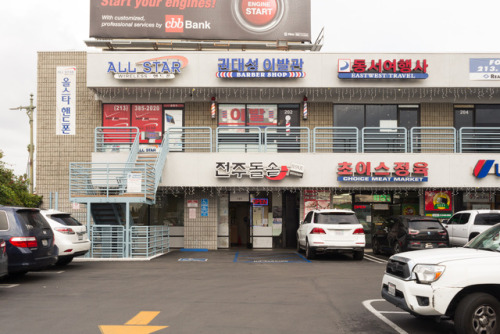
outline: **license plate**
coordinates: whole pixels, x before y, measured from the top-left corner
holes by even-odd
[[[81,240],[83,240],[83,234],[78,233],[80,234],[78,234],[78,238],[79,242]]]
[[[433,248],[433,244],[431,243],[427,243],[425,246],[425,248]]]
[[[395,284],[391,283],[388,283],[388,293],[393,296],[396,296],[396,288]]]
[[[343,231],[335,231],[335,235],[343,235]]]
[[[42,239],[42,245],[46,247],[47,245],[48,247],[48,240],[44,239],[43,241]]]

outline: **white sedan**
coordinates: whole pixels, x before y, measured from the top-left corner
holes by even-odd
[[[52,228],[55,238],[55,244],[58,249],[58,258],[57,265],[65,265],[70,263],[74,257],[85,255],[90,249],[91,243],[89,239],[86,227],[83,225],[69,214],[51,209],[52,210],[41,210],[41,212]]]
[[[365,239],[365,235],[363,227],[356,217],[354,212],[350,210],[329,209],[327,210],[315,210],[311,211],[306,215],[305,220],[301,222],[297,232],[297,249],[299,252],[304,248],[307,259],[313,259],[317,253],[336,252],[352,252],[354,260],[362,260],[364,256]]]

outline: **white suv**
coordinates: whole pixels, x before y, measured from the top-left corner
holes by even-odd
[[[51,209],[52,210],[41,210],[41,213],[50,225],[54,233],[55,239],[55,244],[58,249],[58,260],[55,265],[67,265],[72,261],[74,257],[85,255],[90,249],[91,243],[85,226],[83,225],[69,214]]]
[[[307,259],[313,259],[317,253],[334,252],[352,252],[354,260],[362,260],[364,256],[365,238],[364,230],[362,225],[358,220],[353,211],[347,210],[330,209],[328,210],[315,210],[308,212],[304,221],[301,222],[297,232],[297,251],[305,250]]]
[[[460,334],[477,333],[500,333],[500,223],[476,236],[465,247],[422,250],[396,254],[390,257],[382,281],[381,293],[383,298],[396,306],[409,312],[414,315],[422,317],[448,318],[454,320],[456,332]]]

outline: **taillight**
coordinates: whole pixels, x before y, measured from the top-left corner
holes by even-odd
[[[61,227],[57,227],[59,228],[54,228],[55,231],[65,234],[75,234],[75,232],[71,229],[73,228],[63,227],[65,228]]]
[[[365,233],[363,228],[358,228],[354,230],[353,235],[364,235]]]
[[[310,233],[311,234],[326,234],[326,232],[321,228],[315,227],[317,228],[313,228]]]
[[[440,234],[438,235],[445,236],[447,235],[447,231],[446,230],[443,230],[438,232]]]
[[[35,237],[11,237],[9,241],[13,246],[21,248],[36,248],[37,246],[37,241]]]
[[[6,252],[6,245],[5,241],[1,241],[3,242],[0,242],[0,248],[2,248],[4,255]]]
[[[409,229],[408,232],[410,235],[415,235],[419,234],[419,230]]]

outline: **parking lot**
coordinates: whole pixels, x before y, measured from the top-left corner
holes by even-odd
[[[0,281],[0,319],[10,319],[1,323],[1,332],[13,334],[35,333],[102,333],[106,334],[125,333],[323,333],[453,333],[452,322],[444,321],[440,323],[415,318],[380,299],[380,284],[387,257],[367,253],[363,261],[353,261],[350,255],[321,256],[311,262],[292,250],[264,251],[241,249],[203,252],[182,252],[177,250],[151,261],[87,261],[77,260],[64,267],[55,267],[39,272],[32,272],[18,279],[8,278]]]

